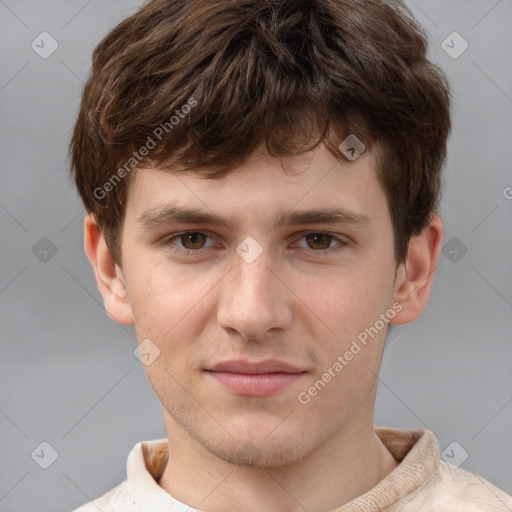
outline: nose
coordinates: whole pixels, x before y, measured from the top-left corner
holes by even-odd
[[[222,282],[219,304],[217,313],[219,325],[232,334],[236,332],[247,338],[258,340],[263,338],[271,330],[282,330],[290,327],[292,319],[292,294],[283,281],[283,276],[280,276],[276,265],[272,265],[271,256],[268,250],[264,250],[256,260],[249,263],[235,253],[234,260],[234,267]]]

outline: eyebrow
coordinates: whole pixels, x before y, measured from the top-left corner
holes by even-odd
[[[232,219],[223,217],[214,213],[178,206],[165,206],[147,210],[139,217],[138,222],[142,228],[149,228],[164,225],[170,225],[174,223],[212,225],[223,226],[233,230],[236,224]],[[316,224],[345,224],[368,225],[372,223],[371,218],[364,214],[353,212],[342,208],[330,209],[315,209],[299,211],[290,211],[286,213],[281,212],[276,216],[274,226],[279,227],[287,225]]]

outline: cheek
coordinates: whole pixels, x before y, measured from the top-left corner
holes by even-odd
[[[321,336],[327,343],[322,346],[330,351],[334,350],[339,351],[356,336],[367,327],[374,324],[381,314],[386,310],[388,297],[391,289],[391,282],[387,285],[379,273],[373,274],[371,270],[363,270],[351,268],[340,268],[338,273],[333,271],[321,278],[317,276],[299,279],[294,291],[301,299],[304,306],[302,309],[314,329],[317,336]]]
[[[317,385],[310,391],[323,397],[319,400],[311,398],[319,406],[342,410],[346,410],[347,404],[357,403],[359,398],[370,390],[375,384],[388,325],[379,320],[381,315],[387,311],[391,282],[370,271],[360,272],[353,269],[342,269],[335,275],[331,272],[329,279],[313,279],[303,280],[297,292],[307,307],[302,308],[303,316],[298,322],[307,328],[316,342],[313,349],[320,362],[319,371],[307,385]]]
[[[158,365],[161,369],[165,366],[172,374],[183,373],[184,369],[197,366],[197,360],[203,331],[212,319],[212,302],[219,277],[215,274],[204,273],[199,280],[197,270],[178,269],[166,261],[153,264],[140,265],[141,272],[134,272],[130,288],[130,296],[135,319],[137,338],[139,342],[148,338],[157,344],[161,352]],[[157,371],[152,367],[147,367],[148,373]]]
[[[130,283],[130,295],[136,320],[140,326],[156,332],[160,331],[164,333],[173,327],[179,320],[192,312],[195,306],[199,303],[207,288],[208,284],[202,280],[198,283],[197,277],[187,276],[187,273],[178,271],[167,262],[140,264],[140,271],[134,267]]]
[[[197,341],[201,336],[201,331],[204,327],[198,319],[204,307],[201,299],[207,287],[197,285],[197,280],[178,272],[172,271],[168,263],[160,263],[144,267],[144,271],[133,274],[130,291],[133,307],[137,340],[142,344],[147,338],[158,347],[159,353],[157,358],[144,368],[150,383],[162,403],[173,404],[178,408],[183,400],[183,389],[191,389],[193,374],[189,370],[194,366],[193,362],[197,354]]]

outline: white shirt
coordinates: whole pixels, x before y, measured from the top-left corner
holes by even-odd
[[[430,430],[411,431],[376,427],[375,432],[400,464],[367,493],[331,512],[512,512],[512,498],[491,483],[475,474],[441,461],[438,441]],[[127,467],[127,480],[97,499],[75,510],[74,512],[167,512],[193,512],[197,510],[175,499],[160,487],[157,483],[165,468],[168,458],[168,439],[161,439],[137,443],[128,456]]]

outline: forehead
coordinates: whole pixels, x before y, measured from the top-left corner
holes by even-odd
[[[343,208],[354,213],[374,217],[382,216],[387,207],[385,195],[377,179],[375,154],[366,152],[353,162],[339,161],[322,145],[314,150],[295,157],[275,158],[263,153],[255,153],[243,164],[220,179],[207,179],[193,174],[141,168],[134,171],[129,188],[126,217],[132,221],[139,219],[148,211],[171,205],[192,208],[203,211],[213,211],[221,215],[228,215],[235,220],[246,219],[275,221],[276,213],[313,208]]]

